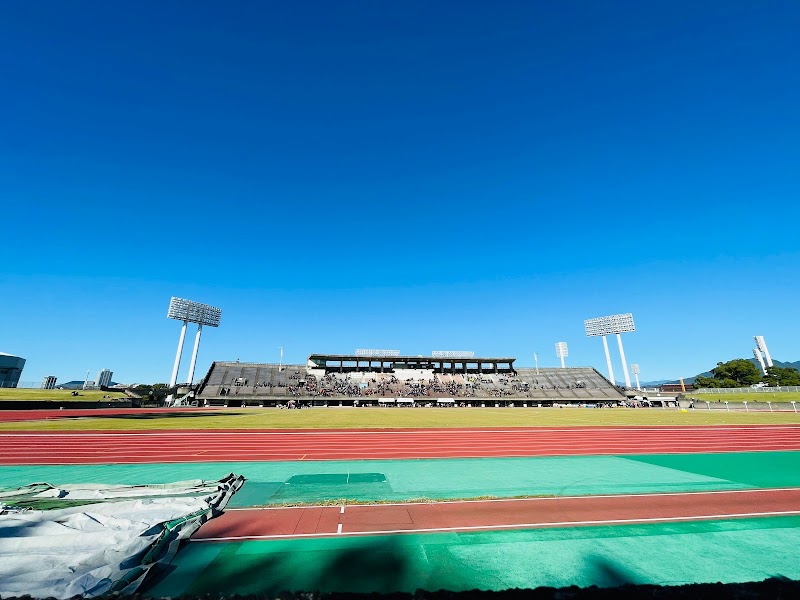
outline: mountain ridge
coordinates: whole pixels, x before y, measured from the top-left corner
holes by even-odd
[[[645,382],[641,382],[642,387],[657,387],[666,384],[680,384],[680,379],[665,379]],[[773,365],[777,367],[786,368],[792,368],[800,370],[800,360],[792,362],[786,362],[775,360],[773,358]],[[684,384],[693,384],[698,377],[713,377],[713,374],[710,370],[688,378],[684,378]],[[760,363],[754,358],[747,359],[756,366],[761,371]]]

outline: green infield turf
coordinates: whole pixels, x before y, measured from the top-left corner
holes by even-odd
[[[111,399],[127,399],[124,393],[118,392],[112,392],[97,390],[76,390],[79,396],[72,396],[72,390],[11,388],[0,388],[0,409],[2,409],[2,401],[18,401],[22,400],[39,401],[52,401],[61,403],[110,400],[103,396],[110,396]]]
[[[724,401],[735,402],[741,402],[745,401],[763,404],[768,402],[777,403],[784,403],[793,401],[800,402],[800,392],[758,392],[754,393],[750,392],[732,393],[705,393],[699,394],[695,392],[688,392],[686,396],[702,402],[708,401],[711,402]]]
[[[696,425],[743,424],[800,424],[800,414],[791,412],[729,412],[722,410],[688,410],[684,412],[674,409],[506,408],[420,408],[416,409],[376,408],[318,408],[302,410],[287,410],[250,408],[225,410],[149,411],[133,409],[124,415],[105,416],[101,415],[36,421],[36,411],[31,411],[31,421],[0,423],[0,430],[66,430],[261,429],[413,428],[500,427],[571,426]]]

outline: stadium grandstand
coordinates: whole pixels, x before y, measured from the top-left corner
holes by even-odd
[[[205,406],[276,406],[294,403],[310,406],[510,406],[528,407],[586,403],[615,405],[627,398],[621,391],[592,367],[550,368],[514,368],[515,358],[478,358],[460,359],[414,356],[370,357],[351,355],[312,354],[305,365],[288,365],[218,361],[213,363],[198,389],[196,399]]]

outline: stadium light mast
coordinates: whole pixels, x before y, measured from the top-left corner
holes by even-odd
[[[186,332],[188,323],[194,323],[198,325],[189,371],[188,384],[192,383],[203,325],[218,327],[221,319],[221,309],[209,305],[175,297],[171,297],[167,318],[183,321],[176,356],[170,381],[170,389],[176,385]]]
[[[568,355],[568,347],[567,343],[562,341],[555,344],[556,356],[560,358],[561,362],[561,367],[565,368],[565,359]]]
[[[284,347],[282,346],[277,348],[280,350],[279,367],[279,372],[282,371],[282,363],[284,355]]]
[[[189,371],[187,382],[188,382],[190,386],[193,382],[193,378],[196,364],[196,360],[198,352],[202,329],[202,323],[198,323],[193,350],[190,362]]]
[[[640,391],[641,390],[639,378],[640,369],[638,364],[631,364],[631,369],[634,375],[636,383],[636,389]]]
[[[607,342],[606,335],[612,334],[616,335],[624,372],[625,382],[626,387],[630,388],[631,384],[622,341],[621,333],[635,331],[634,321],[631,313],[620,314],[584,320],[586,336],[598,336],[602,337],[609,374],[612,384],[616,384],[614,377],[613,369]]]
[[[770,368],[774,366],[767,345],[765,341],[764,336],[753,336],[756,343],[758,350],[763,353],[766,361],[767,368]]]
[[[631,388],[631,382],[630,378],[622,341],[621,335],[618,331],[616,334],[621,361],[622,362],[625,381],[626,388]]]
[[[762,371],[765,376],[768,374],[764,359],[762,356],[761,352],[757,347],[752,350],[754,356],[758,361],[760,365]]]
[[[538,360],[538,353],[534,353],[535,367],[537,375],[539,375]]]

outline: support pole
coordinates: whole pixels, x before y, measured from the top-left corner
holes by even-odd
[[[606,337],[607,336],[603,335],[602,339],[604,347],[607,364],[608,371],[610,380],[612,385],[616,385],[612,364]]]
[[[638,373],[634,372],[634,375],[636,383],[636,389],[640,391],[641,390]]]
[[[184,321],[181,331],[172,374],[170,381],[170,388],[174,387],[177,382],[177,379],[180,363],[187,326],[188,321]]]
[[[764,347],[764,349],[763,347],[765,360],[768,368],[770,368],[774,366],[770,354],[768,350],[768,348],[765,342]]]
[[[561,361],[561,365],[562,369],[565,368],[565,362],[563,354],[563,352],[560,357]]]
[[[198,323],[198,327],[192,355],[190,363],[188,378],[188,382],[190,386],[193,382],[193,378],[199,346],[201,335],[202,329],[202,325]]]
[[[768,375],[767,367],[766,366],[760,350],[758,348],[754,348],[753,351],[754,356],[760,364],[761,369],[764,376]]]
[[[622,339],[620,333],[616,333],[621,360],[622,362],[626,388],[631,388],[631,383],[628,369],[624,352]]]

